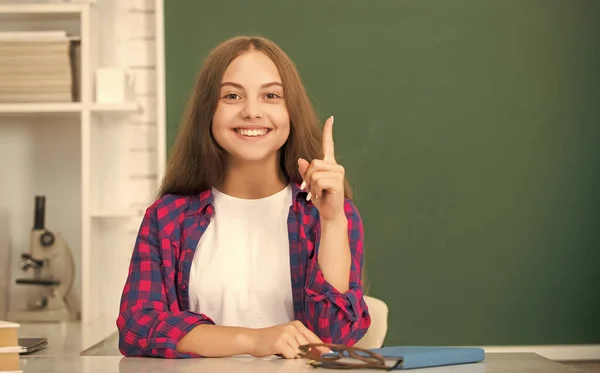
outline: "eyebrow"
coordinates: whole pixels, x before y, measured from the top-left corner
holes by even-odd
[[[267,88],[273,86],[278,86],[282,88],[283,88],[283,84],[279,82],[272,82],[261,85],[261,89]],[[244,87],[240,84],[232,82],[223,82],[221,85],[221,87],[229,85],[235,87],[239,89],[244,89]]]

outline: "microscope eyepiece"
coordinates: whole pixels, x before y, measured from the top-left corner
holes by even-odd
[[[34,221],[34,225],[33,230],[43,230],[45,223],[45,196],[36,196],[35,199]]]

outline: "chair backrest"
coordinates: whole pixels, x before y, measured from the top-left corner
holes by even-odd
[[[367,304],[371,318],[371,324],[365,336],[354,345],[357,347],[369,349],[382,347],[388,328],[388,314],[389,312],[387,304],[382,300],[365,295],[364,299]]]

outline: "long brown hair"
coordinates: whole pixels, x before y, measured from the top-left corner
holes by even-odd
[[[225,151],[217,144],[212,135],[211,123],[218,104],[220,84],[226,69],[235,58],[246,52],[254,50],[263,52],[274,62],[282,79],[291,128],[289,137],[281,150],[281,167],[290,181],[297,183],[303,182],[298,170],[297,162],[300,157],[310,161],[322,158],[322,134],[319,120],[311,103],[295,65],[282,49],[273,42],[263,37],[235,37],[220,44],[210,52],[197,76],[193,90],[187,104],[159,192],[159,197],[169,194],[189,195],[197,194],[210,188],[219,183],[224,175],[224,161]],[[345,196],[351,199],[352,193],[349,183],[345,179]]]

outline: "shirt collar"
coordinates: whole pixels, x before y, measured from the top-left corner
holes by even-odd
[[[193,215],[199,212],[205,211],[204,209],[213,205],[214,199],[214,195],[211,188],[200,193],[192,196],[190,203],[190,207],[188,211],[188,215]],[[298,199],[299,195],[306,194],[306,191],[300,189],[300,184],[292,181],[292,200],[295,201]]]

